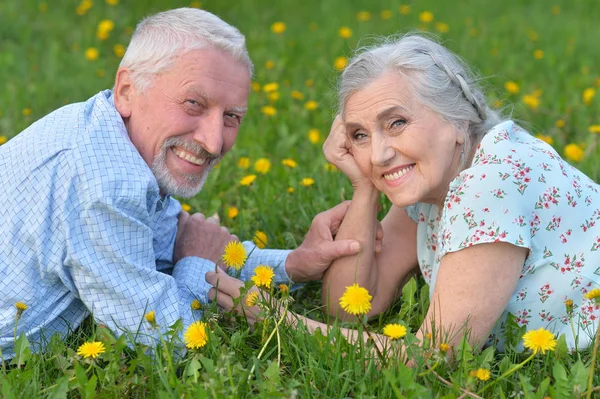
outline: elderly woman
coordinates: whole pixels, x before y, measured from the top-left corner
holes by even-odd
[[[570,347],[586,347],[593,338],[599,312],[593,301],[583,296],[600,284],[600,226],[594,226],[600,215],[600,195],[597,184],[567,163],[547,144],[533,137],[510,120],[504,120],[489,107],[471,72],[455,55],[441,45],[418,35],[390,38],[379,46],[364,50],[354,57],[342,74],[339,92],[340,109],[324,147],[325,157],[348,176],[355,188],[351,204],[335,239],[358,239],[362,244],[362,254],[336,260],[325,273],[322,300],[332,315],[350,316],[340,308],[339,301],[346,287],[355,283],[367,289],[373,297],[370,317],[385,311],[399,294],[405,281],[418,270],[430,287],[430,305],[417,337],[422,339],[427,332],[436,332],[440,338],[456,344],[467,331],[471,344],[480,347],[489,339],[503,349],[503,326],[509,312],[515,315],[517,323],[530,329],[545,328],[558,334],[565,334]],[[381,223],[384,231],[381,251],[375,251],[376,242],[378,201],[381,192],[388,197],[393,205]],[[573,308],[564,305],[567,300],[573,301]]]

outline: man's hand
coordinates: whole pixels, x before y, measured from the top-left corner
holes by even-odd
[[[187,212],[182,212],[179,217],[178,228],[174,251],[174,263],[187,256],[194,256],[210,260],[216,263],[222,256],[224,248],[228,242],[239,240],[236,236],[229,233],[228,229],[219,225],[218,217],[213,216],[206,219],[202,213],[196,213],[190,216]]]
[[[356,240],[345,240],[333,241],[350,205],[350,201],[346,201],[326,211],[319,213],[314,219],[303,243],[295,250],[290,253],[286,262],[286,272],[294,282],[302,282],[322,279],[324,273],[333,261],[339,258],[358,254],[361,249],[360,243]],[[379,223],[377,232],[375,249],[377,254],[381,251],[383,234],[383,229]]]

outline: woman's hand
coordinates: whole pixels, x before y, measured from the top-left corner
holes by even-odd
[[[337,115],[332,124],[330,133],[323,146],[323,151],[326,158],[329,162],[333,164],[339,169],[351,180],[353,187],[357,187],[365,185],[371,185],[370,180],[362,173],[351,152],[351,143],[346,133],[346,130],[341,116]]]

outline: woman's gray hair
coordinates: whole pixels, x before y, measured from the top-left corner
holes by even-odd
[[[125,54],[120,64],[120,68],[125,67],[131,71],[134,84],[138,90],[144,91],[151,85],[152,77],[169,69],[177,57],[190,51],[208,47],[220,49],[248,67],[251,76],[253,67],[246,48],[245,37],[235,28],[209,12],[193,8],[178,8],[153,15],[145,18],[138,24]]]
[[[338,89],[340,109],[342,115],[349,97],[389,71],[396,71],[407,78],[419,102],[433,111],[465,133],[464,153],[469,154],[472,142],[476,142],[488,131],[502,120],[499,114],[488,106],[482,90],[476,82],[476,78],[469,68],[459,57],[443,46],[434,41],[417,34],[409,34],[402,36],[394,36],[382,39],[377,45],[359,48],[342,74]]]

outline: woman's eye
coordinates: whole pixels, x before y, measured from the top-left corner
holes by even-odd
[[[407,123],[405,119],[396,119],[398,120],[394,120],[391,124],[391,127],[400,127]]]
[[[353,140],[356,141],[361,141],[367,138],[368,136],[365,134],[361,132],[355,132],[352,137]]]

